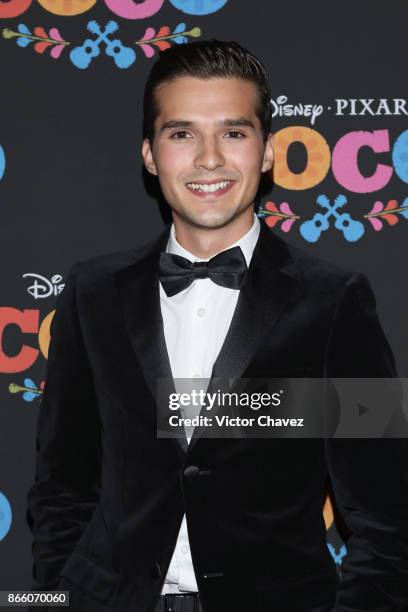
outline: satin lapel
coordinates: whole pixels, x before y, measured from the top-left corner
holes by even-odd
[[[157,378],[173,379],[165,338],[160,305],[160,299],[158,269],[160,252],[165,249],[169,234],[169,228],[166,228],[148,252],[134,263],[116,272],[116,279],[124,316],[126,328],[145,379],[155,400],[157,396]],[[176,448],[187,450],[187,441],[185,437],[174,439]]]
[[[213,392],[217,389],[216,378],[241,378],[257,351],[262,341],[277,322],[287,303],[297,288],[296,270],[286,244],[272,233],[263,223],[258,241],[255,247],[248,271],[248,276],[240,293],[235,311],[223,345],[213,367],[212,375],[207,392]],[[189,447],[192,448],[203,433],[203,427],[196,427]]]

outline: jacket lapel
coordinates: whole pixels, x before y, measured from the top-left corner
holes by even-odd
[[[213,366],[212,377],[241,377],[251,360],[254,356],[259,345],[275,324],[297,285],[295,267],[286,244],[274,235],[263,223],[258,241],[255,247],[248,271],[248,275],[239,297],[232,321],[222,348]]]
[[[166,345],[160,303],[159,280],[159,262],[160,252],[166,248],[169,235],[170,227],[168,226],[146,253],[133,264],[121,269],[116,272],[116,280],[123,311],[126,328],[145,379],[155,401],[157,397],[157,379],[172,379],[172,372]],[[184,433],[184,428],[179,428],[185,438],[178,438],[176,448],[186,450],[188,445]]]
[[[214,364],[210,381],[207,392],[216,392],[218,378],[231,378],[238,379],[242,377],[265,337],[276,324],[287,303],[297,289],[297,278],[296,269],[286,244],[268,229],[266,225],[261,223],[261,231],[250,264],[246,281],[240,292],[235,311],[224,343]],[[189,448],[192,448],[203,433],[203,427],[196,427]]]

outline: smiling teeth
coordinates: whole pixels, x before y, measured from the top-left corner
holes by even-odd
[[[209,184],[191,183],[187,184],[187,186],[191,189],[199,191],[208,193],[212,193],[222,189],[224,189],[232,182],[230,181],[223,181],[221,182],[212,184],[208,185]]]

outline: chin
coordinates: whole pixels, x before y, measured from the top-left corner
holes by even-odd
[[[224,211],[218,210],[214,210],[203,213],[194,214],[189,211],[183,215],[184,219],[189,223],[197,227],[212,229],[221,228],[230,222],[238,215],[238,211],[234,210]]]

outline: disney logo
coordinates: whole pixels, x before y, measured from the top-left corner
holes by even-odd
[[[272,117],[281,116],[299,116],[310,117],[311,124],[314,125],[316,118],[323,113],[323,106],[321,105],[304,104],[300,103],[296,104],[286,104],[289,97],[282,95],[275,100],[271,99],[272,113]]]
[[[31,277],[35,279],[32,285],[27,288],[28,293],[36,299],[41,298],[46,298],[50,296],[56,296],[61,293],[66,283],[59,284],[62,279],[62,276],[58,274],[53,275],[50,280],[38,274],[32,273],[27,273],[22,275],[24,277]]]

